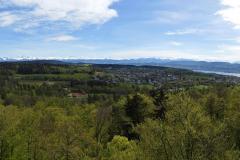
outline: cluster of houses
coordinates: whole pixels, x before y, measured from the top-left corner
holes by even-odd
[[[185,72],[177,71],[175,72],[160,68],[155,68],[133,67],[120,67],[116,68],[112,67],[107,67],[109,68],[103,68],[102,72],[96,72],[98,73],[93,75],[92,80],[100,83],[96,83],[101,85],[108,84],[126,83],[137,84],[146,84],[155,85],[159,86],[167,83],[172,85],[172,89],[176,90],[180,90],[182,86],[192,86],[196,84],[200,84],[205,85],[212,83],[212,82],[217,83],[225,82],[230,83],[240,83],[240,78],[235,77],[213,76],[202,76],[196,75],[194,78],[194,73],[192,76],[191,72]],[[68,97],[71,98],[84,98],[89,97],[87,93],[69,91]]]
[[[108,75],[113,75],[108,77],[104,76],[95,75],[94,79],[97,80],[101,80],[105,81],[109,83],[120,83],[124,82],[124,83],[143,84],[159,84],[167,82],[175,81],[180,80],[181,76],[168,73],[166,71],[158,69],[153,69],[135,68],[137,69],[131,68],[132,69],[126,68],[119,68],[115,69],[111,68],[105,68],[105,70]]]

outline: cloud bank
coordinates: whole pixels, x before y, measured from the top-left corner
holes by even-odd
[[[61,24],[68,25],[75,28],[79,28],[87,24],[102,24],[108,21],[113,18],[118,16],[117,11],[111,8],[111,5],[119,0],[0,0],[0,5],[2,9],[2,13],[0,10],[0,27],[5,27],[14,25],[20,28],[20,29],[24,29],[36,27],[42,25],[57,24],[55,23]]]

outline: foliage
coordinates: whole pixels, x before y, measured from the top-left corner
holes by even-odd
[[[240,160],[240,88],[237,83],[239,79],[193,73],[189,71],[157,67],[147,67],[103,65],[81,65],[57,64],[25,62],[21,63],[0,63],[0,160],[109,160],[200,160]]]
[[[133,141],[129,141],[126,137],[116,136],[112,139],[112,141],[107,144],[108,155],[107,159],[112,160],[137,160],[137,146],[135,142]]]

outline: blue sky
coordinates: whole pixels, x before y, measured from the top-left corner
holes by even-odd
[[[116,59],[129,58],[167,58],[176,59],[180,58],[200,60],[219,61],[240,62],[240,0],[67,0],[0,0],[0,57],[19,58],[23,57],[36,58],[112,58]]]

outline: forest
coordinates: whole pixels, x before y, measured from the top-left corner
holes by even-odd
[[[186,70],[162,67],[115,65],[71,64],[52,61],[34,61],[30,62],[8,62],[0,63],[0,160],[240,160],[240,78],[220,75],[199,73]]]

